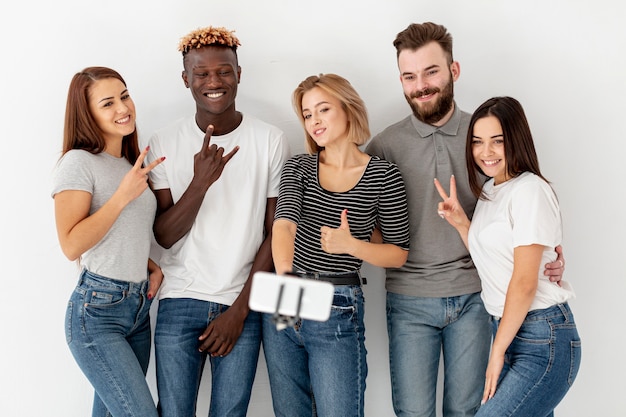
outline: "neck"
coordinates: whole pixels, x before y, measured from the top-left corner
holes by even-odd
[[[214,125],[214,130],[213,135],[216,136],[227,134],[235,130],[242,122],[243,116],[240,112],[235,111],[217,115],[212,114],[208,115],[197,112],[195,117],[196,123],[204,133],[209,125]]]

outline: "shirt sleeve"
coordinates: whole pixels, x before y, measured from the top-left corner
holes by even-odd
[[[550,185],[539,178],[534,181],[521,184],[515,193],[511,202],[510,212],[513,229],[513,243],[515,247],[534,244],[538,244],[551,247],[556,246],[561,239],[560,232],[561,217],[558,202],[555,194]]]
[[[284,219],[291,221],[297,225],[300,220],[304,191],[304,168],[300,162],[300,157],[296,156],[289,159],[285,164],[280,177],[280,186],[275,216],[275,220]]]
[[[53,172],[52,181],[52,194],[53,199],[57,193],[68,190],[72,190],[85,191],[93,194],[94,188],[94,177],[85,151],[77,150],[70,150],[59,160]]]
[[[389,167],[386,173],[379,201],[379,214],[378,223],[385,243],[394,244],[408,251],[410,242],[409,231],[408,210],[405,186],[399,170],[396,165],[390,163]]]

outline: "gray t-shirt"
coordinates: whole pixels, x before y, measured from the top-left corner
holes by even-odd
[[[410,226],[410,249],[407,261],[403,267],[387,269],[386,288],[389,292],[418,297],[448,297],[474,293],[481,290],[480,280],[468,252],[456,230],[437,215],[437,206],[441,199],[433,183],[434,178],[438,179],[448,191],[450,178],[453,173],[456,177],[458,198],[470,219],[477,201],[469,188],[465,158],[465,145],[470,116],[456,107],[451,118],[444,126],[438,127],[422,123],[412,115],[388,127],[371,140],[366,150],[370,155],[377,155],[397,165],[404,180],[407,194]]]
[[[132,282],[140,282],[147,279],[147,266],[152,236],[152,227],[156,210],[156,198],[148,187],[140,196],[127,205],[106,235],[95,245],[81,256],[81,266],[92,272],[109,278]],[[90,215],[94,213],[106,203],[117,189],[121,181],[132,166],[126,158],[117,158],[107,153],[92,154],[83,150],[70,150],[60,159],[55,168],[53,176],[52,196],[64,190],[79,190],[89,192],[92,196]]]

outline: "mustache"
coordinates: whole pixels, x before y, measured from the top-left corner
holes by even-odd
[[[421,97],[440,92],[440,88],[428,88],[421,91],[414,92],[409,95],[410,98],[421,98]]]

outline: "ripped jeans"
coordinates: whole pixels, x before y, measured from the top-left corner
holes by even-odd
[[[362,417],[364,413],[364,400],[365,382],[367,373],[364,319],[364,299],[361,286],[339,285],[335,289],[330,317],[325,323],[309,320],[300,320],[292,327],[277,331],[272,319],[272,314],[263,314],[263,348],[268,369],[274,412],[277,417],[299,417],[303,416],[334,417]]]

